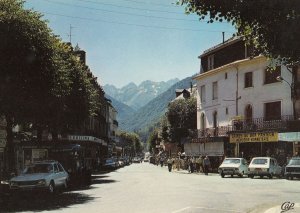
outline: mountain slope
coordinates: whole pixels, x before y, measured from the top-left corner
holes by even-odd
[[[161,94],[149,102],[148,104],[141,108],[131,116],[125,117],[125,119],[124,120],[120,120],[119,125],[120,123],[119,128],[125,130],[129,131],[140,130],[145,128],[157,122],[158,122],[159,118],[165,113],[168,105],[170,101],[174,99],[176,97],[175,92],[176,89],[181,88],[189,88],[192,77],[188,77],[178,82],[172,86],[166,91]]]
[[[129,117],[136,112],[136,111],[127,105],[123,103],[118,101],[112,97],[106,94],[105,96],[112,101],[112,104],[117,111],[118,111],[117,118],[118,121],[122,121],[123,120],[127,118],[125,117]]]
[[[143,82],[139,85],[138,86],[133,83],[129,83],[129,84],[119,89],[112,85],[106,85],[103,87],[106,93],[107,94],[117,100],[127,105],[136,110],[137,110],[146,105],[150,101],[159,95],[164,92],[169,88],[175,83],[179,81],[177,78],[170,80],[166,82],[162,81],[163,82],[156,82],[150,81],[148,80]]]

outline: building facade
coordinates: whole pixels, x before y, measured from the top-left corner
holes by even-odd
[[[295,146],[300,139],[295,136],[299,129],[297,101],[293,96],[292,89],[296,89],[292,86],[297,71],[293,70],[281,65],[277,65],[273,70],[268,69],[270,62],[263,56],[249,57],[249,50],[241,38],[233,38],[204,52],[199,58],[201,59],[201,71],[196,77],[198,93],[197,100],[197,125],[198,133],[196,137],[193,141],[201,144],[200,154],[212,156],[237,156],[249,158],[256,156],[274,155],[274,156],[295,154]],[[293,131],[293,139],[286,140],[292,136]]]

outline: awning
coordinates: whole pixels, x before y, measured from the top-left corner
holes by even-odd
[[[300,141],[300,132],[288,132],[284,133],[278,133],[278,140],[280,141],[284,141],[291,142]]]
[[[224,155],[224,142],[211,142],[209,143],[188,143],[184,144],[184,148],[186,156],[206,156],[204,155],[213,156],[220,156]]]

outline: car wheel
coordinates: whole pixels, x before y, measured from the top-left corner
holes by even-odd
[[[249,178],[253,179],[254,177],[254,175],[248,175]]]
[[[290,179],[293,180],[293,176],[290,176]]]
[[[262,174],[261,176],[260,174],[260,178],[263,178]]]
[[[55,185],[53,181],[51,181],[48,187],[48,191],[51,195],[52,194],[55,192]]]
[[[223,173],[221,173],[221,177],[224,178],[225,176],[225,174]]]
[[[271,179],[273,178],[273,174],[269,174],[268,176],[270,180]]]

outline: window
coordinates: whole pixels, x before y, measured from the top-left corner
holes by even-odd
[[[214,69],[214,55],[210,55],[209,57],[208,55],[208,70]]]
[[[200,129],[203,130],[205,129],[205,117],[204,113],[201,114],[200,123]]]
[[[247,105],[245,109],[245,116],[246,122],[250,122],[252,119],[252,106],[251,105]]]
[[[213,127],[216,128],[217,126],[217,111],[214,111],[213,114]]]
[[[203,103],[205,102],[205,85],[201,86],[200,88],[201,92],[200,90],[201,93],[200,98],[200,102]]]
[[[269,68],[265,69],[265,84],[268,84],[278,82],[276,79],[276,77],[281,76],[281,66],[278,66],[274,69],[276,70],[268,69]]]
[[[279,101],[275,102],[265,103],[265,120],[269,121],[270,120],[280,120],[281,118],[281,103],[282,102]]]
[[[218,82],[213,82],[213,86],[212,90],[213,88],[212,94],[213,92],[213,97],[212,98],[213,100],[217,100],[218,98]]]
[[[253,87],[253,73],[252,72],[248,72],[246,73],[245,74],[245,88],[252,87]]]

